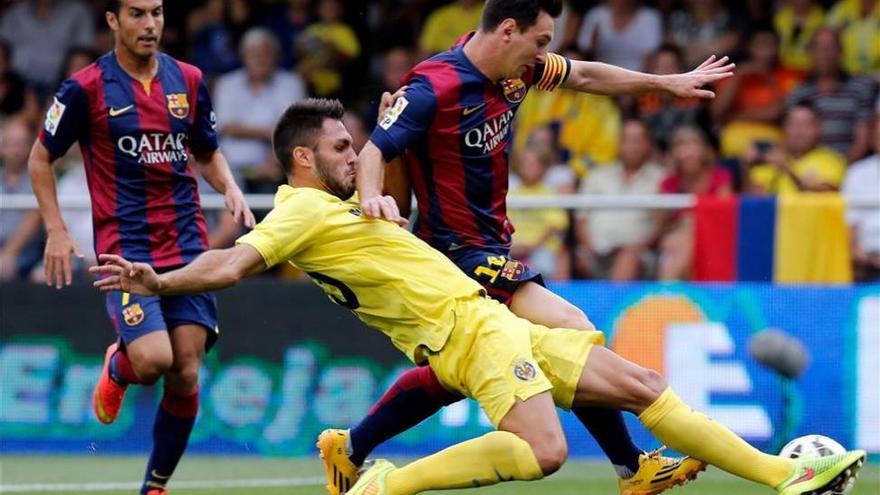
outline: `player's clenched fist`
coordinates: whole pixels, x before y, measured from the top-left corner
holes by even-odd
[[[90,273],[101,276],[94,282],[94,286],[104,292],[115,291],[121,291],[146,296],[156,295],[160,289],[160,282],[157,274],[149,264],[137,262],[133,263],[119,256],[110,254],[100,254],[99,259],[100,265],[89,268]]]

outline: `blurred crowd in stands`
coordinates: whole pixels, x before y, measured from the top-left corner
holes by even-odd
[[[598,61],[660,74],[687,71],[711,54],[728,55],[737,62],[736,75],[717,87],[715,100],[701,101],[656,94],[614,98],[563,91],[531,91],[518,112],[512,139],[510,196],[558,194],[616,195],[668,193],[785,195],[808,190],[880,198],[880,0],[655,0],[568,0],[550,50],[570,57]],[[163,50],[200,68],[210,82],[223,150],[245,193],[272,193],[283,177],[270,149],[270,135],[276,119],[291,102],[309,95],[340,98],[349,110],[345,121],[359,148],[368,138],[377,116],[380,92],[394,90],[413,63],[451,46],[462,34],[477,28],[482,0],[208,0],[196,1],[166,0]],[[30,192],[26,158],[58,83],[112,48],[112,38],[104,20],[104,0],[22,0],[0,2],[0,194]],[[688,278],[691,264],[693,219],[687,211],[534,209],[509,212],[515,227],[513,255],[532,264],[549,279],[592,278],[619,280]],[[0,280],[41,277],[41,223],[36,211],[0,210]],[[852,256],[859,281],[880,278],[880,210],[850,210]],[[74,149],[58,162],[59,195],[88,193],[79,150]],[[65,210],[65,220],[90,262],[94,262],[89,211]],[[241,233],[226,211],[211,214],[211,246],[227,246]]]

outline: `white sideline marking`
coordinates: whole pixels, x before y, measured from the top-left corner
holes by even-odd
[[[326,480],[322,477],[304,477],[300,478],[275,478],[257,479],[173,481],[168,487],[172,489],[214,489],[302,486],[319,485],[324,484]],[[65,491],[84,492],[122,490],[138,490],[141,486],[141,482],[91,482],[89,483],[66,483],[6,484],[0,485],[0,493],[43,492],[60,492]]]

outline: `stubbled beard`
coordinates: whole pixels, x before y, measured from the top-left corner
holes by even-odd
[[[344,184],[332,177],[327,167],[322,164],[320,159],[317,159],[316,170],[318,178],[327,190],[327,191],[341,199],[346,200],[354,194],[355,190],[355,186],[353,182],[349,185]]]

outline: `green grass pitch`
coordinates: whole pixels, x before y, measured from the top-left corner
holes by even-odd
[[[174,494],[201,494],[216,493],[224,495],[252,494],[267,495],[320,495],[324,493],[321,467],[317,459],[301,458],[290,459],[245,457],[191,456],[183,459],[170,486]],[[0,460],[0,493],[51,493],[57,495],[91,493],[111,495],[135,493],[146,459],[141,456],[2,456]],[[545,480],[528,483],[508,483],[466,492],[500,495],[564,495],[617,494],[616,481],[609,466],[598,462],[571,461],[559,472]],[[773,494],[772,490],[753,483],[742,481],[711,468],[696,481],[685,487],[675,489],[670,493],[680,495],[730,495]],[[870,465],[863,470],[853,495],[880,495],[880,466]]]

